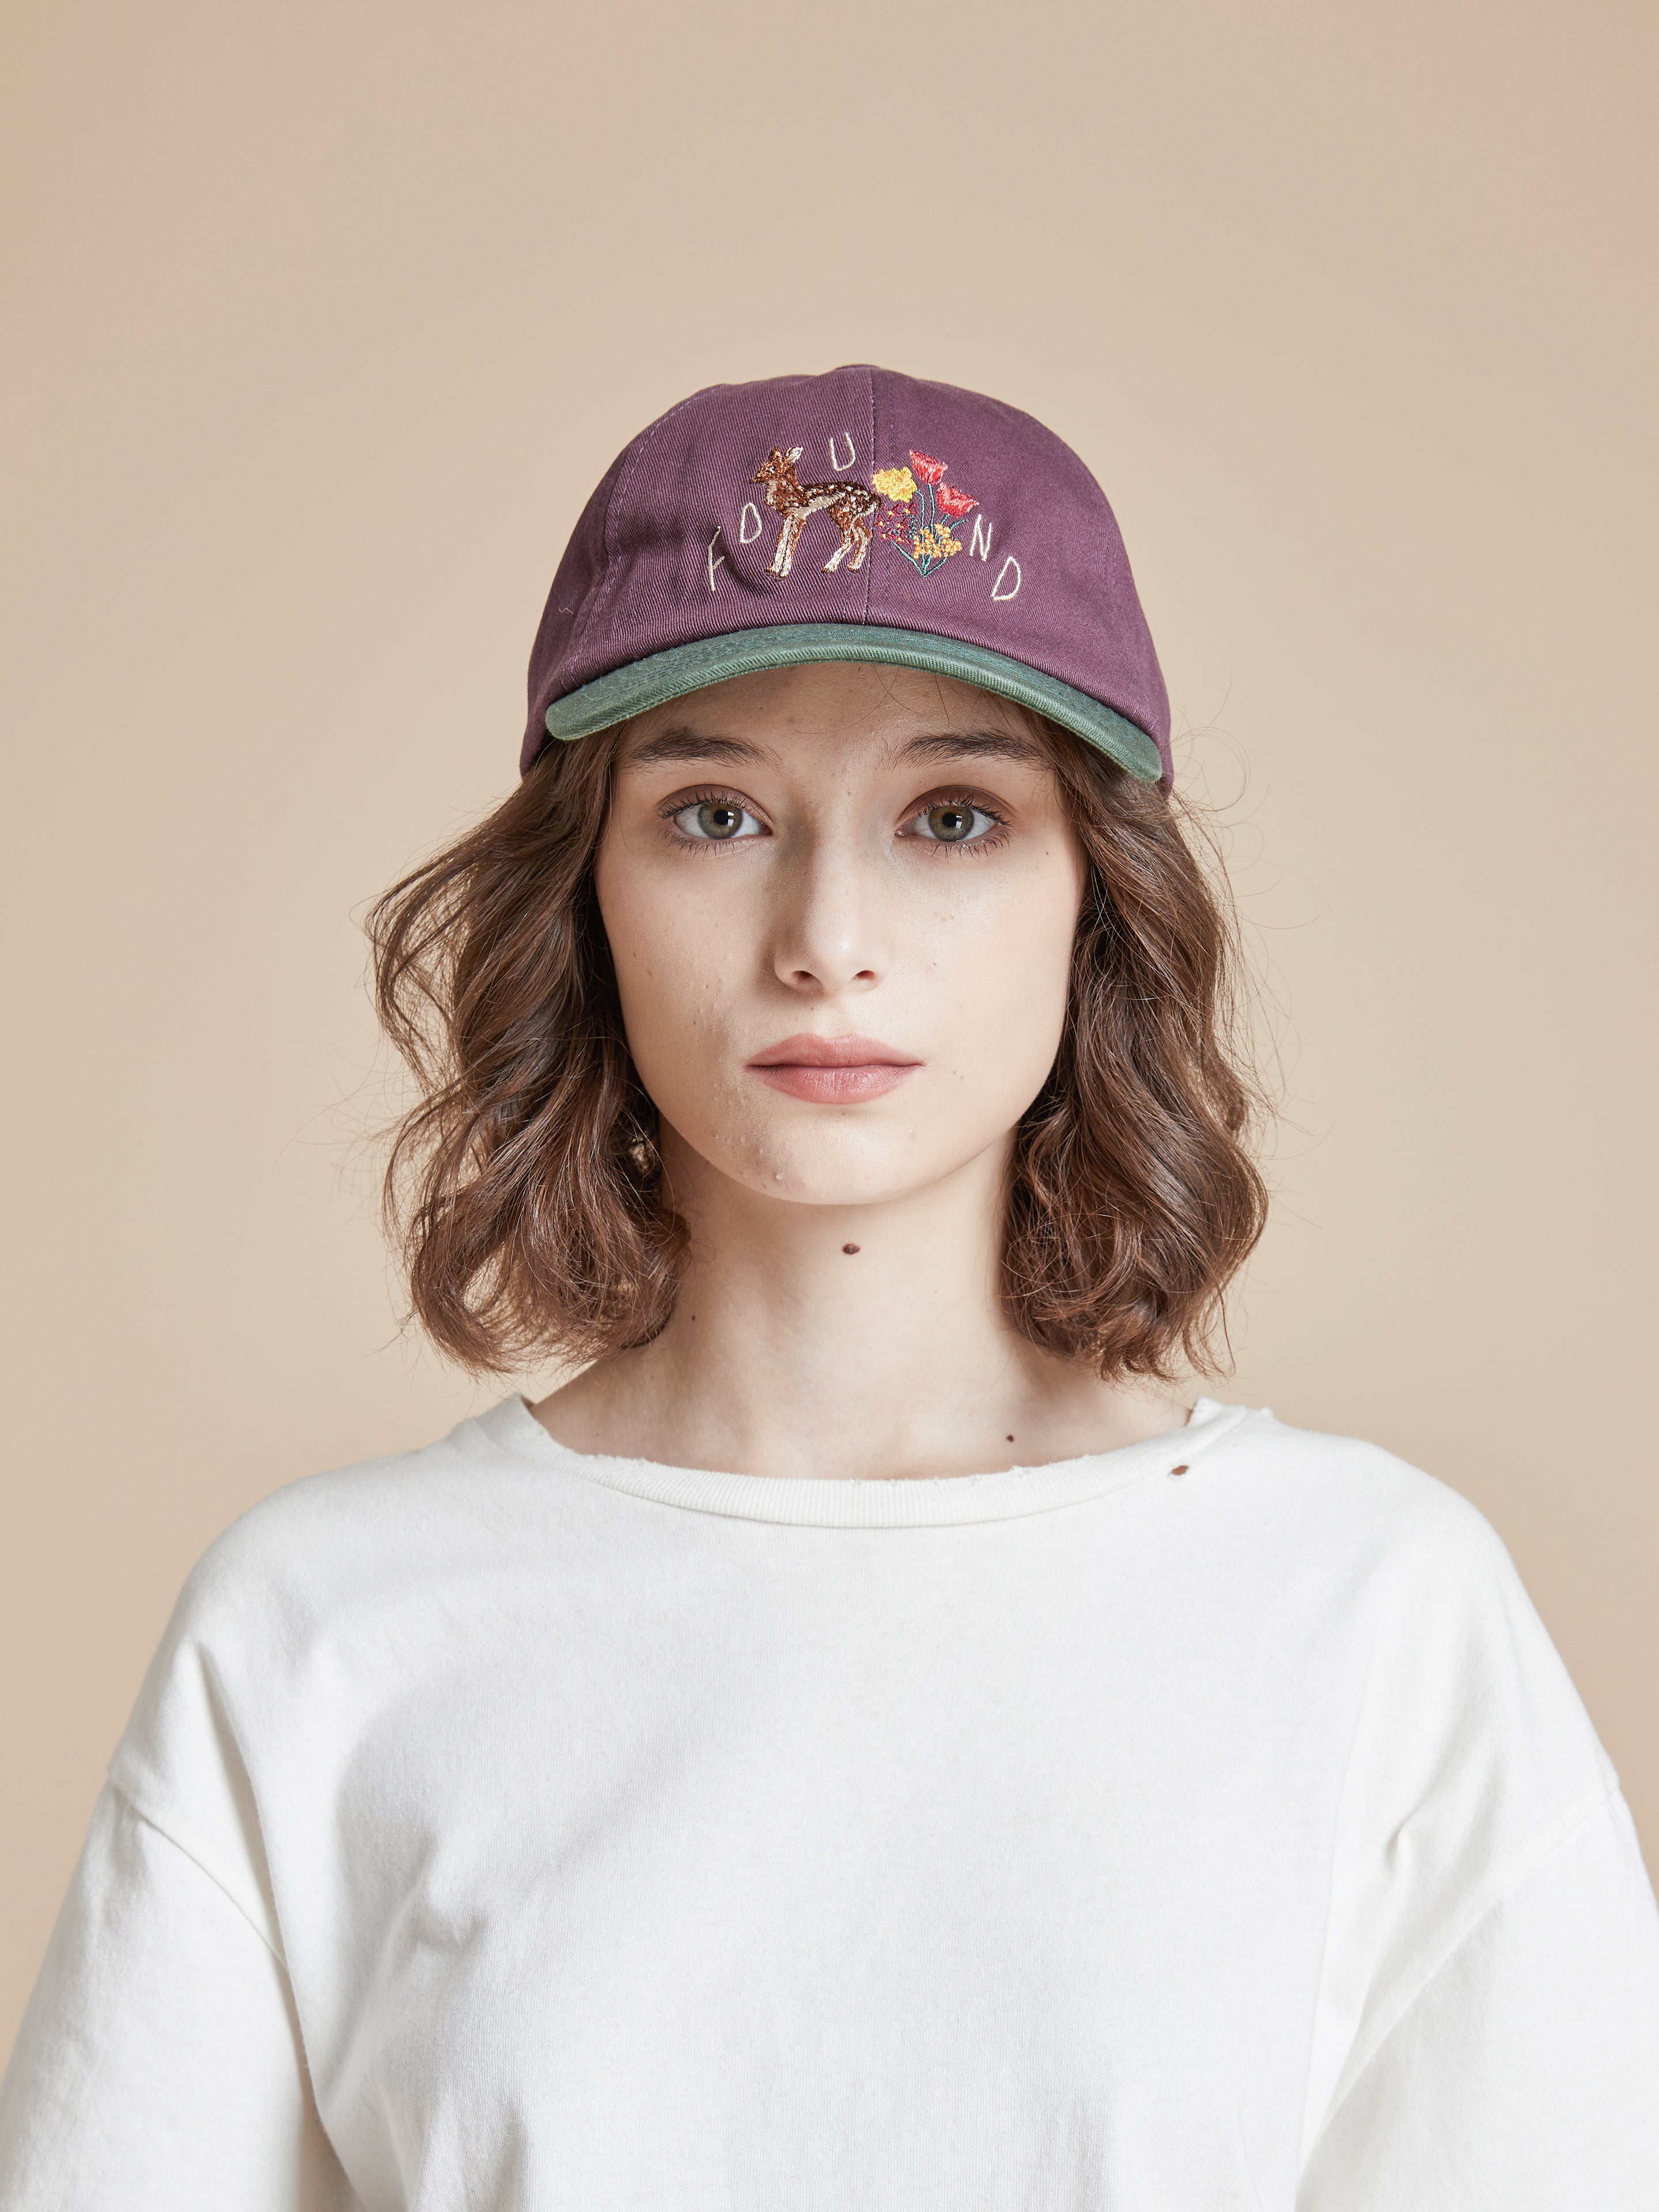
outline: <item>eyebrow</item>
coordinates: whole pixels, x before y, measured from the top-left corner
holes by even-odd
[[[921,736],[909,740],[899,749],[896,758],[908,763],[958,762],[976,758],[1008,760],[1034,765],[1044,765],[1047,759],[1041,746],[1030,738],[1007,732],[973,731]],[[746,741],[702,733],[684,728],[668,728],[643,739],[627,753],[625,765],[631,769],[709,760],[750,765],[768,757],[762,748]]]
[[[1048,759],[1042,747],[1032,739],[1009,732],[971,731],[921,737],[910,740],[900,750],[898,757],[908,762],[936,761],[952,762],[976,758],[994,758],[1043,766]]]
[[[626,753],[623,764],[629,769],[706,760],[715,760],[751,764],[766,757],[761,748],[745,741],[703,734],[686,729],[669,728],[645,738]]]

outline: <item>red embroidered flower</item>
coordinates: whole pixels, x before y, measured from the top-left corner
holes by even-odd
[[[946,464],[930,456],[912,451],[909,455],[910,463],[918,479],[927,484],[936,486],[940,483],[945,472]]]
[[[939,509],[952,519],[960,519],[978,505],[977,500],[957,487],[941,485],[937,493],[937,504]]]

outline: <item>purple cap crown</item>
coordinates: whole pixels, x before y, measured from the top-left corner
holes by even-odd
[[[525,770],[551,738],[574,739],[726,677],[811,660],[870,660],[935,670],[1014,699],[1069,727],[1145,781],[1170,780],[1168,697],[1117,526],[1103,493],[1076,454],[1034,418],[979,394],[864,365],[702,390],[670,410],[629,443],[590,498],[560,564],[531,657]]]

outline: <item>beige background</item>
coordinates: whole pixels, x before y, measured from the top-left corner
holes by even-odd
[[[5,826],[8,1228],[0,2048],[33,1976],[106,1758],[184,1572],[227,1520],[281,1481],[437,1433],[476,1401],[471,1387],[401,1342],[355,1139],[379,1096],[355,915],[398,869],[510,787],[528,641],[569,523],[611,454],[647,419],[699,384],[867,358],[988,390],[1037,413],[1082,450],[1117,504],[1171,683],[1188,779],[1228,805],[1240,892],[1277,1004],[1288,1100],[1275,1224],[1240,1305],[1238,1395],[1389,1443],[1465,1490],[1504,1533],[1623,1773],[1651,1850],[1659,1834],[1656,1513],[1645,1382],[1654,1248],[1648,863],[1655,771],[1651,9],[1599,0],[1410,0],[1388,8],[1146,0],[1140,5],[530,6],[18,0],[3,59],[9,351]]]

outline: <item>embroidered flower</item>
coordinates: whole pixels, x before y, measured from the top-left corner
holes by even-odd
[[[882,468],[871,479],[875,490],[890,501],[875,521],[875,534],[901,554],[921,576],[929,576],[964,548],[951,526],[980,505],[975,495],[944,483],[948,464],[933,456],[912,451],[909,456],[911,467]]]

